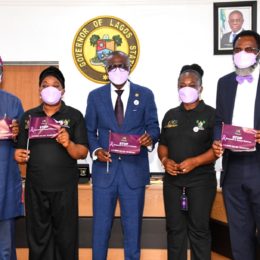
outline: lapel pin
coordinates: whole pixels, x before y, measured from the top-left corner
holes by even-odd
[[[195,126],[193,129],[194,132],[198,132],[199,131],[199,127]]]
[[[135,99],[137,100],[134,100],[134,105],[139,105],[139,100]]]

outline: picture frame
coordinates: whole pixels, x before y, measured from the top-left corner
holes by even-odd
[[[213,17],[214,47],[214,55],[232,54],[233,47],[232,42],[235,35],[243,30],[257,30],[257,1],[242,1],[240,2],[218,2],[213,4],[214,10]]]

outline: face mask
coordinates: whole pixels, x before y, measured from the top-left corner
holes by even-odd
[[[247,68],[255,64],[256,63],[256,59],[257,55],[253,53],[248,53],[244,51],[241,51],[233,55],[234,64],[239,68],[242,69]]]
[[[57,104],[60,100],[62,95],[60,90],[55,87],[51,86],[49,86],[45,88],[41,91],[41,97],[44,103],[45,103],[49,105],[53,105]]]
[[[187,87],[183,87],[179,89],[179,96],[180,98],[183,103],[194,103],[197,99],[198,101],[199,95],[199,91],[196,89],[192,87],[186,86]]]
[[[109,80],[116,85],[121,85],[127,81],[129,75],[129,71],[122,69],[117,68],[114,70],[112,70],[108,72]]]

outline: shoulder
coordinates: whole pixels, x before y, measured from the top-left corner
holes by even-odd
[[[33,115],[32,116],[40,109],[41,105],[36,107],[35,107],[28,110],[24,112],[24,117],[28,117],[29,115]]]
[[[234,72],[232,72],[228,74],[223,76],[224,77],[219,78],[218,83],[220,86],[227,83],[234,81],[236,77],[236,73]]]
[[[137,91],[145,95],[152,95],[153,97],[153,93],[152,90],[147,87],[136,84],[132,82],[130,82],[130,87],[135,91]]]
[[[77,109],[71,106],[67,105],[65,105],[65,109],[67,110],[65,110],[68,115],[70,115],[70,117],[78,117],[76,118],[80,117],[83,117],[82,112]]]
[[[205,110],[211,113],[215,113],[215,108],[212,107],[212,106],[205,104]]]
[[[223,35],[223,39],[225,37],[229,37],[230,36],[232,32],[231,31],[226,33]]]
[[[95,96],[103,93],[107,91],[107,90],[110,86],[110,84],[108,84],[98,87],[95,89],[91,91],[90,90],[89,96]]]
[[[12,101],[15,102],[21,102],[19,98],[14,95],[10,93],[0,89],[0,97],[3,98],[8,99],[11,103]]]
[[[167,111],[164,116],[164,118],[166,118],[170,116],[170,117],[175,115],[179,114],[180,110],[180,106],[174,108],[172,108]]]

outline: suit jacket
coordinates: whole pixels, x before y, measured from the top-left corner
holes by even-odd
[[[216,140],[220,140],[221,136],[222,122],[227,124],[231,124],[232,122],[233,113],[237,88],[236,74],[237,73],[233,72],[219,79],[217,87],[216,113],[216,120],[214,138]],[[258,130],[260,129],[260,113],[257,112],[260,111],[260,79],[259,79],[257,88],[257,92],[255,102],[254,124],[254,128]],[[224,180],[227,169],[229,155],[230,151],[226,149],[223,155],[222,166],[223,164],[223,171],[221,175],[221,179],[220,182],[222,186]],[[256,146],[256,152],[260,160],[260,147],[258,143]]]
[[[24,206],[21,200],[22,189],[22,185],[21,178],[17,162],[14,159],[14,153],[15,145],[12,140],[0,140],[0,221],[10,219],[19,216],[23,215],[23,210]],[[0,89],[0,118],[2,119],[5,115],[11,119],[20,119],[23,113],[23,110],[21,102],[17,97]]]
[[[157,111],[152,91],[147,88],[140,86],[130,82],[130,92],[125,114],[124,122],[121,127],[118,126],[114,112],[111,97],[111,84],[106,85],[94,90],[89,94],[86,112],[86,124],[89,142],[89,149],[92,155],[94,150],[100,147],[108,151],[109,131],[118,133],[142,135],[146,132],[151,136],[154,145],[158,141],[159,133],[159,128],[157,115]],[[111,185],[115,176],[119,163],[121,163],[124,175],[130,187],[135,188],[143,186],[149,183],[150,178],[148,156],[148,152],[146,147],[141,147],[141,152],[137,155],[122,155],[112,154],[112,163],[109,164],[109,173],[106,172],[107,164],[96,160],[93,161],[92,172],[92,180],[94,185],[101,187],[107,187]]]
[[[221,41],[221,48],[232,48],[233,46],[232,42],[231,44],[229,40],[230,38],[230,36],[232,32],[227,32],[229,33],[226,33],[222,36]]]

